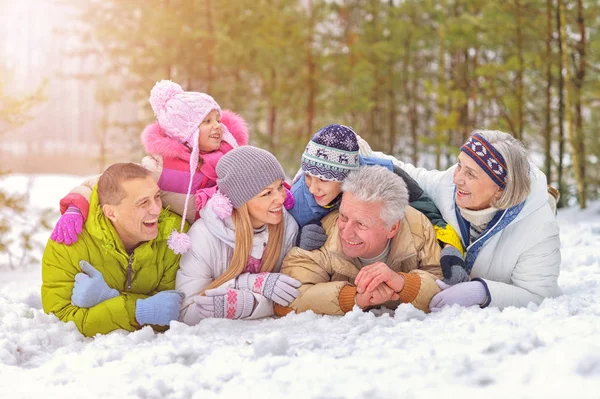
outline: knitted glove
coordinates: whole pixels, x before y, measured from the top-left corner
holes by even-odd
[[[472,281],[460,283],[452,286],[447,284],[440,280],[436,280],[437,285],[443,290],[435,295],[430,302],[429,307],[431,311],[439,311],[442,307],[454,304],[467,307],[475,305],[480,305],[484,303],[487,295],[484,285],[479,281]]]
[[[171,321],[178,320],[182,301],[185,296],[182,292],[174,290],[168,290],[159,292],[152,296],[145,299],[138,299],[136,303],[135,317],[139,325],[151,324],[164,326],[169,325]]]
[[[321,248],[325,244],[327,237],[325,230],[319,223],[309,223],[303,227],[298,235],[298,239],[297,246],[303,249],[310,251]]]
[[[83,273],[76,274],[71,301],[73,305],[83,308],[90,308],[106,300],[110,299],[119,295],[119,291],[108,286],[101,273],[85,260],[81,260],[79,264]]]
[[[205,291],[205,296],[198,296],[193,299],[202,318],[221,318],[236,319],[245,318],[251,315],[255,305],[255,299],[252,293],[247,291],[223,287],[218,288]]]
[[[82,214],[77,206],[72,205],[67,208],[66,212],[62,215],[56,224],[54,229],[50,237],[50,239],[58,243],[63,243],[67,245],[74,243],[78,240],[78,236],[82,231],[83,223],[84,219]]]
[[[279,273],[268,273],[264,272],[259,274],[244,273],[237,277],[235,283],[235,289],[248,290],[262,295],[276,303],[282,306],[288,306],[299,294],[297,288],[301,287],[301,283],[295,279],[287,275]]]
[[[283,204],[285,209],[289,210],[293,208],[295,204],[295,199],[293,195],[290,191],[291,187],[288,183],[284,182],[283,184],[286,192],[286,197]]]
[[[440,262],[444,278],[443,281],[449,285],[454,285],[463,282],[469,281],[469,275],[466,270],[466,265],[459,251],[454,247],[447,244],[441,252]]]

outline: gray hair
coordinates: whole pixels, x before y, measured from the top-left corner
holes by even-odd
[[[380,216],[388,228],[397,222],[403,219],[405,214],[405,208],[408,204],[409,194],[406,184],[403,179],[384,167],[380,166],[361,166],[358,170],[350,172],[344,181],[342,187],[342,192],[349,192],[360,201],[369,202],[381,202],[382,206]]]
[[[506,186],[502,194],[498,200],[492,201],[491,205],[499,209],[507,209],[522,202],[529,196],[531,189],[531,181],[529,173],[530,169],[529,162],[529,155],[522,142],[518,140],[508,133],[496,130],[475,130],[472,134],[479,134],[494,146],[505,160],[507,169]]]

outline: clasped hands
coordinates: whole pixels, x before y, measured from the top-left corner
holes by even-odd
[[[378,262],[364,267],[360,271],[355,279],[355,284],[357,289],[357,293],[355,297],[355,302],[359,307],[363,309],[370,306],[380,305],[386,302],[399,299],[399,293],[404,287],[404,279],[401,275],[394,271],[382,262]]]

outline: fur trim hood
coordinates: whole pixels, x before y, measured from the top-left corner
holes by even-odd
[[[157,154],[169,158],[178,158],[189,162],[191,153],[190,149],[183,144],[167,135],[157,122],[147,125],[141,135],[141,140],[146,152],[150,154]],[[221,117],[221,123],[227,128],[223,130],[223,139],[220,150],[223,154],[235,147],[226,141],[227,130],[236,142],[237,146],[248,144],[249,134],[247,125],[244,119],[234,112],[227,110],[223,110]]]

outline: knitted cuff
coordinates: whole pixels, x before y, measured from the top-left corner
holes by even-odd
[[[489,289],[486,282],[482,279],[478,277],[474,278],[470,281],[477,281],[481,283],[482,284],[485,291],[485,298],[480,306],[480,308],[484,308],[490,305],[491,301],[491,295]]]
[[[274,303],[274,313],[276,316],[283,317],[285,316],[289,313],[295,313],[294,309],[290,307],[282,306],[276,303]]]
[[[85,223],[87,219],[89,211],[89,202],[81,194],[75,193],[71,193],[63,197],[60,201],[60,210],[61,214],[65,213],[69,206],[73,205],[77,207],[80,211],[82,215]]]
[[[404,287],[399,293],[399,301],[403,303],[409,303],[413,302],[416,298],[420,290],[421,283],[421,279],[418,274],[410,273],[405,273],[401,272],[400,274],[405,280]]]
[[[155,316],[155,310],[153,305],[147,301],[143,299],[137,299],[136,302],[135,318],[139,325],[153,324],[152,322]]]
[[[255,299],[253,294],[247,291],[240,291],[243,293],[242,298],[239,298],[242,300],[241,307],[241,312],[239,316],[240,319],[246,318],[250,316],[253,312],[255,303]]]
[[[237,289],[248,290],[250,289],[249,285],[249,281],[250,273],[241,273],[235,280],[235,288]]]
[[[355,297],[357,293],[357,288],[352,286],[346,285],[340,291],[338,299],[340,308],[343,313],[347,313],[347,312],[351,311],[355,304]]]
[[[107,285],[103,290],[100,295],[100,303],[118,296],[120,295],[119,291],[116,290],[111,288]]]

